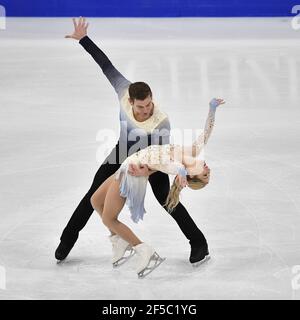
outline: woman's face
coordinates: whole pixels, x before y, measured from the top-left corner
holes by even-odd
[[[206,164],[204,161],[203,171],[199,174],[195,175],[189,175],[190,178],[197,178],[201,180],[206,183],[209,183],[210,175],[210,169]]]

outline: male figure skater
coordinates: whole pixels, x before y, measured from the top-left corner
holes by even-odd
[[[143,149],[152,144],[169,144],[170,126],[168,116],[160,110],[152,98],[152,93],[150,88],[145,82],[138,82],[132,83],[125,78],[113,65],[109,59],[105,54],[87,35],[87,29],[89,24],[85,22],[85,18],[80,17],[78,23],[73,18],[74,30],[73,35],[67,35],[66,38],[72,38],[78,40],[85,50],[92,56],[114,88],[118,96],[120,104],[120,137],[116,145],[104,162],[97,171],[90,188],[78,205],[63,232],[60,238],[61,241],[55,252],[55,256],[57,260],[64,260],[68,255],[78,238],[80,232],[86,224],[94,210],[91,203],[91,197],[103,182],[110,176],[117,171],[121,164],[127,157],[139,150]],[[203,234],[192,219],[180,201],[170,215],[172,216],[190,243],[191,249],[189,261],[193,264],[199,264],[208,254],[208,247],[207,242]],[[170,184],[168,174],[158,171],[152,172],[146,167],[141,168],[133,168],[131,172],[134,175],[149,175],[149,180],[154,194],[156,198],[166,211],[167,210],[164,205],[170,189]],[[113,247],[117,246],[120,239],[116,236],[110,237]]]

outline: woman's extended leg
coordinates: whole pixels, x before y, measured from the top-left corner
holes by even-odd
[[[118,216],[122,209],[125,203],[126,199],[120,196],[119,185],[119,181],[115,179],[115,175],[113,175],[104,182],[96,193],[92,196],[91,200],[92,204],[97,211],[101,211],[102,213],[101,217],[103,222],[113,233],[118,234],[122,238],[133,246],[139,245],[142,241],[138,238],[135,235],[127,226],[118,220]],[[105,188],[107,189],[104,196]],[[103,197],[105,198],[103,203]],[[105,187],[105,185],[106,181],[107,183]]]
[[[91,197],[91,202],[95,209],[102,212],[102,221],[111,231],[119,236],[119,239],[125,240],[125,246],[113,252],[113,265],[118,266],[124,257],[124,254],[129,243],[137,254],[138,258],[136,271],[139,277],[143,277],[150,273],[164,261],[164,258],[161,258],[152,247],[143,242],[124,224],[118,220],[118,216],[124,206],[126,199],[120,196],[120,181],[115,179],[115,175],[108,178],[95,194]],[[105,197],[103,205],[103,197]],[[125,260],[128,260],[128,256]]]
[[[99,214],[102,219],[103,208],[104,209],[105,198],[108,190],[111,183],[114,179],[115,174],[113,174],[105,180],[102,184],[93,194],[90,199],[90,201],[94,210],[96,210]],[[109,228],[109,231],[111,232],[111,236],[112,235],[116,234],[111,230]]]

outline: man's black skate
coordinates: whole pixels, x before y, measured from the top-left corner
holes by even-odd
[[[55,258],[59,261],[61,261],[65,259],[68,255],[72,248],[73,248],[74,245],[75,244],[71,245],[64,243],[61,241],[55,252]]]
[[[189,260],[191,264],[195,267],[199,266],[201,264],[206,261],[210,258],[209,254],[208,247],[207,243],[201,244],[197,243],[199,244],[191,244],[191,252]]]

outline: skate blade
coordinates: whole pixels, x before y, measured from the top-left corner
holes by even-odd
[[[150,259],[149,263],[148,263],[147,267],[138,273],[138,278],[141,279],[145,278],[148,275],[156,269],[162,262],[166,260],[166,258],[163,258],[161,257],[155,252]],[[154,261],[154,265],[152,266],[148,266],[150,265],[152,261]]]
[[[117,268],[125,263],[132,257],[135,255],[135,252],[132,248],[127,256],[123,256],[122,258],[117,261],[113,263],[113,268]],[[128,249],[127,251],[129,251]]]
[[[210,255],[206,255],[201,261],[196,262],[192,264],[193,268],[196,268],[203,264],[203,263],[207,261],[211,258]]]

